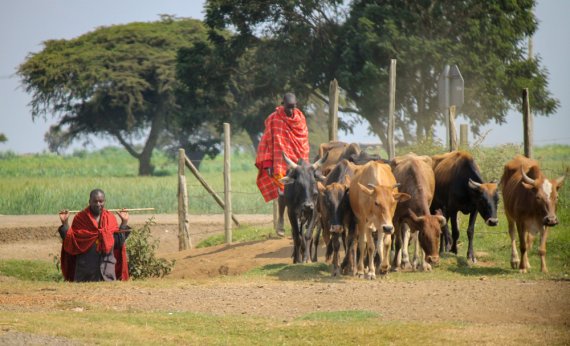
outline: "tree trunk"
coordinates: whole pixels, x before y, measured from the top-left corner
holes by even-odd
[[[188,158],[197,169],[199,169],[202,161],[206,155],[206,153],[202,151],[186,151],[186,154]]]
[[[153,175],[154,167],[151,163],[152,153],[157,144],[160,135],[164,129],[165,121],[165,116],[164,112],[160,108],[155,114],[152,121],[149,135],[142,151],[139,157],[139,176],[144,176]]]
[[[259,132],[255,132],[250,130],[251,129],[246,129],[246,131],[251,141],[255,152],[257,152],[257,149],[259,145],[260,139],[260,137]]]

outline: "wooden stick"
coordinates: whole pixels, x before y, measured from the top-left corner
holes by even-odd
[[[122,209],[106,209],[106,210],[111,212],[124,211],[130,212],[133,211],[148,211],[155,210],[155,208],[126,208]],[[71,213],[77,213],[81,211],[82,210],[74,210],[70,211],[67,212]]]

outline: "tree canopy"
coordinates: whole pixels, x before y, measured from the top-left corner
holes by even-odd
[[[477,133],[480,126],[493,121],[503,124],[508,110],[520,107],[521,88],[530,88],[533,112],[545,115],[551,114],[559,104],[548,91],[547,72],[540,64],[540,59],[527,59],[526,42],[536,29],[537,23],[532,11],[534,0],[492,1],[463,0],[459,1],[427,1],[371,0],[353,1],[345,8],[342,1],[282,0],[259,2],[238,2],[227,0],[209,0],[207,4],[206,24],[212,28],[233,29],[236,34],[229,41],[211,34],[212,42],[225,44],[236,52],[232,56],[242,56],[250,49],[263,47],[263,52],[275,68],[270,76],[283,76],[281,84],[295,87],[305,99],[308,94],[324,95],[330,79],[336,78],[356,112],[369,121],[372,129],[385,145],[388,107],[388,72],[390,59],[397,59],[397,127],[400,131],[399,141],[405,143],[431,136],[435,123],[443,121],[443,110],[438,109],[437,96],[437,81],[445,64],[458,64],[465,79],[465,103],[460,112],[470,120],[472,129]]]
[[[73,140],[83,139],[90,134],[102,137],[112,137],[119,141],[131,155],[139,159],[139,175],[152,174],[151,156],[165,130],[167,123],[179,116],[181,111],[176,99],[176,82],[175,63],[178,50],[183,47],[191,47],[194,41],[206,39],[207,32],[202,22],[190,19],[178,19],[164,15],[160,21],[145,23],[134,23],[99,28],[74,39],[45,41],[43,51],[29,55],[19,67],[18,72],[26,91],[32,94],[32,117],[51,116],[60,120],[46,136],[52,149],[67,145]],[[143,148],[138,148],[134,143],[144,138]]]

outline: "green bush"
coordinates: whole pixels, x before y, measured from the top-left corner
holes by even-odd
[[[148,219],[143,227],[132,232],[127,240],[127,249],[129,272],[131,278],[135,279],[142,279],[152,277],[163,277],[172,271],[175,261],[169,261],[165,259],[155,257],[155,253],[160,241],[151,239],[151,234],[150,227],[155,224],[154,217]]]

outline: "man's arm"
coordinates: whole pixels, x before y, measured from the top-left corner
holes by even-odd
[[[67,232],[69,229],[69,216],[70,214],[68,210],[64,209],[59,212],[59,217],[62,224],[58,229],[58,231],[62,240],[66,238]]]

